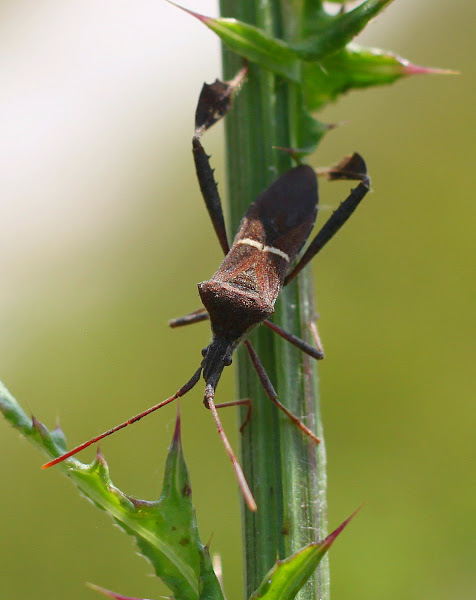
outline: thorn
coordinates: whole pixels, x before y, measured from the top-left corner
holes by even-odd
[[[285,147],[277,146],[273,146],[273,149],[283,152],[289,155],[298,165],[301,164],[301,158],[309,152],[305,149],[301,149]]]
[[[418,75],[422,74],[439,75],[459,75],[461,72],[453,70],[437,68],[425,67],[418,65],[413,64],[405,59],[400,59],[401,63],[403,67],[403,71],[404,75]]]
[[[32,414],[31,418],[32,422],[32,427],[37,430],[42,437],[46,437],[47,436],[49,432],[45,425],[43,423],[36,419],[36,417]]]
[[[214,532],[212,532],[206,544],[205,543],[205,548],[207,552],[209,552],[212,541],[214,536]]]
[[[345,126],[351,123],[353,121],[349,120],[345,120],[341,121],[337,121],[339,122],[325,124],[326,127],[328,131],[338,128],[342,126]]]
[[[100,444],[98,444],[96,452],[95,461],[98,463],[100,463],[107,467],[107,463],[105,458],[103,454],[101,449]]]
[[[183,11],[196,18],[200,21],[206,24],[207,23],[214,20],[211,17],[207,17],[207,16],[196,13],[170,0],[166,0],[168,3]]]
[[[180,406],[179,399],[177,399],[177,413],[175,427],[173,436],[172,441],[172,445],[178,444],[180,447],[181,443],[181,419]]]
[[[146,599],[121,595],[91,583],[87,582],[85,585],[91,589],[116,600],[149,600]]]
[[[363,506],[359,506],[345,521],[325,538],[321,543],[325,548],[329,549],[337,537],[361,509]]]

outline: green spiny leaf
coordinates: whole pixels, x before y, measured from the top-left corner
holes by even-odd
[[[316,111],[329,102],[334,101],[342,94],[349,90],[393,83],[400,78],[419,72],[432,72],[432,69],[424,69],[411,64],[406,60],[392,53],[374,48],[365,48],[356,44],[349,44],[346,48],[324,59],[320,62],[307,62],[303,64],[302,80],[305,102],[309,110]]]
[[[79,490],[98,507],[109,513],[121,528],[135,538],[142,554],[151,562],[156,573],[171,589],[175,597],[185,600],[198,600],[202,598],[223,600],[223,595],[209,559],[207,550],[200,541],[193,507],[191,501],[191,488],[187,469],[183,456],[180,438],[179,419],[167,460],[162,494],[158,501],[151,502],[132,498],[115,487],[110,479],[108,466],[100,451],[90,466],[71,458],[57,466],[75,483]],[[58,427],[52,433],[35,418],[30,419],[6,388],[0,382],[0,410],[11,424],[53,458],[65,452],[65,439]],[[206,589],[206,597],[201,593]]]
[[[298,81],[299,77],[299,61],[297,55],[284,41],[274,38],[255,26],[234,19],[206,17],[166,0],[199,20],[218,35],[223,42],[232,50],[250,61],[258,64],[262,67],[291,80]]]
[[[342,523],[335,531],[330,534],[321,542],[312,543],[306,546],[291,556],[283,560],[278,560],[266,575],[258,589],[251,595],[250,600],[292,600],[308,580],[320,562],[335,540],[356,513],[354,512],[351,516]]]
[[[201,568],[200,589],[199,600],[214,600],[222,597],[222,593],[220,585],[214,571],[208,548],[206,545],[201,553]]]
[[[91,583],[87,583],[87,586],[94,591],[98,592],[106,596],[115,600],[147,600],[136,597],[125,596],[102,587],[96,585]]]
[[[362,31],[370,19],[374,17],[393,0],[368,0],[349,12],[345,12],[333,17],[329,15],[321,18],[316,18],[315,7],[307,7],[304,20],[305,28],[302,36],[302,40],[292,46],[302,60],[311,61],[320,60],[345,47],[356,35]]]
[[[310,154],[314,151],[322,138],[331,127],[314,118],[306,109],[301,109],[299,112],[299,121],[297,129],[298,134],[297,137],[298,148],[294,152],[295,156],[300,157]]]

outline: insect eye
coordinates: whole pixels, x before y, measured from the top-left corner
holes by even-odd
[[[202,357],[205,357],[208,351],[208,347],[206,347],[202,349],[201,352]]]
[[[224,365],[226,366],[230,366],[232,363],[232,358],[231,356],[224,358]]]

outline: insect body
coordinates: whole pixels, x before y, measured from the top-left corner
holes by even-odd
[[[206,350],[202,364],[205,380],[215,388],[224,366],[231,364],[231,355],[237,346],[251,330],[273,314],[275,302],[282,288],[285,277],[311,231],[317,214],[317,181],[314,171],[308,166],[303,165],[290,170],[276,181],[252,203],[244,217],[233,244],[219,268],[210,280],[198,285],[201,300],[209,315],[214,339]]]
[[[210,280],[197,284],[204,308],[170,322],[173,327],[192,323],[209,318],[213,335],[211,343],[202,351],[203,358],[199,367],[192,377],[172,396],[128,420],[47,463],[43,467],[49,467],[62,461],[103,438],[135,422],[187,393],[198,383],[202,374],[205,381],[204,404],[211,410],[220,436],[231,460],[246,503],[251,510],[257,510],[256,504],[221,424],[214,400],[216,388],[224,368],[231,364],[233,352],[241,342],[245,344],[254,367],[268,397],[295,424],[317,444],[319,438],[281,403],[256,353],[247,337],[252,329],[263,323],[285,339],[316,359],[323,358],[322,349],[315,348],[269,321],[280,292],[335,234],[354,211],[369,189],[369,180],[363,159],[357,153],[345,159],[327,172],[330,179],[357,179],[360,183],[332,215],[310,244],[298,263],[294,263],[310,234],[316,218],[318,201],[317,179],[313,168],[301,164],[281,176],[252,203],[244,216],[231,249],[228,243],[221,202],[208,158],[200,142],[200,134],[226,113],[230,104],[226,97],[231,86],[218,81],[210,86],[204,85],[197,110],[203,123],[197,123],[193,144],[194,159],[200,187],[217,236],[225,255],[223,262]],[[245,400],[228,404],[243,404]]]

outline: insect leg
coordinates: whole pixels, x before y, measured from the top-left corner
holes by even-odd
[[[209,317],[208,313],[205,308],[202,307],[180,318],[173,319],[169,320],[169,325],[171,328],[175,328],[191,324],[205,320],[207,320]]]
[[[197,177],[204,200],[217,236],[224,253],[228,254],[229,248],[221,202],[213,172],[209,162],[209,158],[205,152],[199,140],[200,136],[215,123],[226,115],[231,107],[233,98],[242,86],[247,72],[247,63],[243,67],[231,81],[223,82],[217,79],[213,84],[203,84],[197,105],[195,117],[195,134],[193,140],[193,151]]]
[[[356,179],[361,180],[359,184],[340,205],[333,213],[318,233],[294,268],[285,278],[284,285],[288,284],[310,261],[339,230],[350,217],[369,190],[370,182],[364,160],[359,154],[354,154],[329,171],[329,175],[331,179]]]
[[[316,444],[321,443],[319,439],[310,429],[306,427],[298,417],[293,414],[279,401],[275,390],[257,354],[248,339],[244,341],[250,356],[254,367],[262,384],[266,394],[271,401],[281,410],[285,413],[288,418],[306,435],[312,439]]]
[[[210,165],[209,158],[205,152],[202,145],[196,135],[193,139],[193,152],[197,176],[202,194],[211,220],[220,244],[225,254],[229,252],[229,247],[221,202],[213,170]]]
[[[324,358],[324,354],[321,346],[319,343],[318,348],[315,348],[300,338],[289,332],[283,329],[274,323],[268,320],[264,320],[264,324],[284,339],[299,349],[313,358],[319,360]],[[317,327],[316,332],[317,334]]]
[[[201,366],[194,374],[191,379],[172,396],[126,421],[121,424],[114,427],[69,451],[42,466],[43,470],[57,464],[72,456],[91,445],[129,425],[133,424],[149,414],[157,410],[170,403],[176,399],[184,395],[194,387],[199,380],[202,370]]]
[[[252,403],[250,399],[244,399],[240,400],[224,403],[216,404],[216,408],[224,408],[234,406],[248,406],[247,412],[243,421],[239,429],[240,433],[242,433],[244,429],[250,420],[251,416],[252,408]]]
[[[215,391],[212,385],[208,384],[205,390],[205,404],[211,411],[219,434],[221,438],[226,451],[231,461],[237,477],[239,486],[243,494],[246,503],[249,509],[254,512],[257,510],[257,506],[240,465],[236,457],[225,433],[222,424],[218,415],[217,408],[214,403],[214,395]]]

